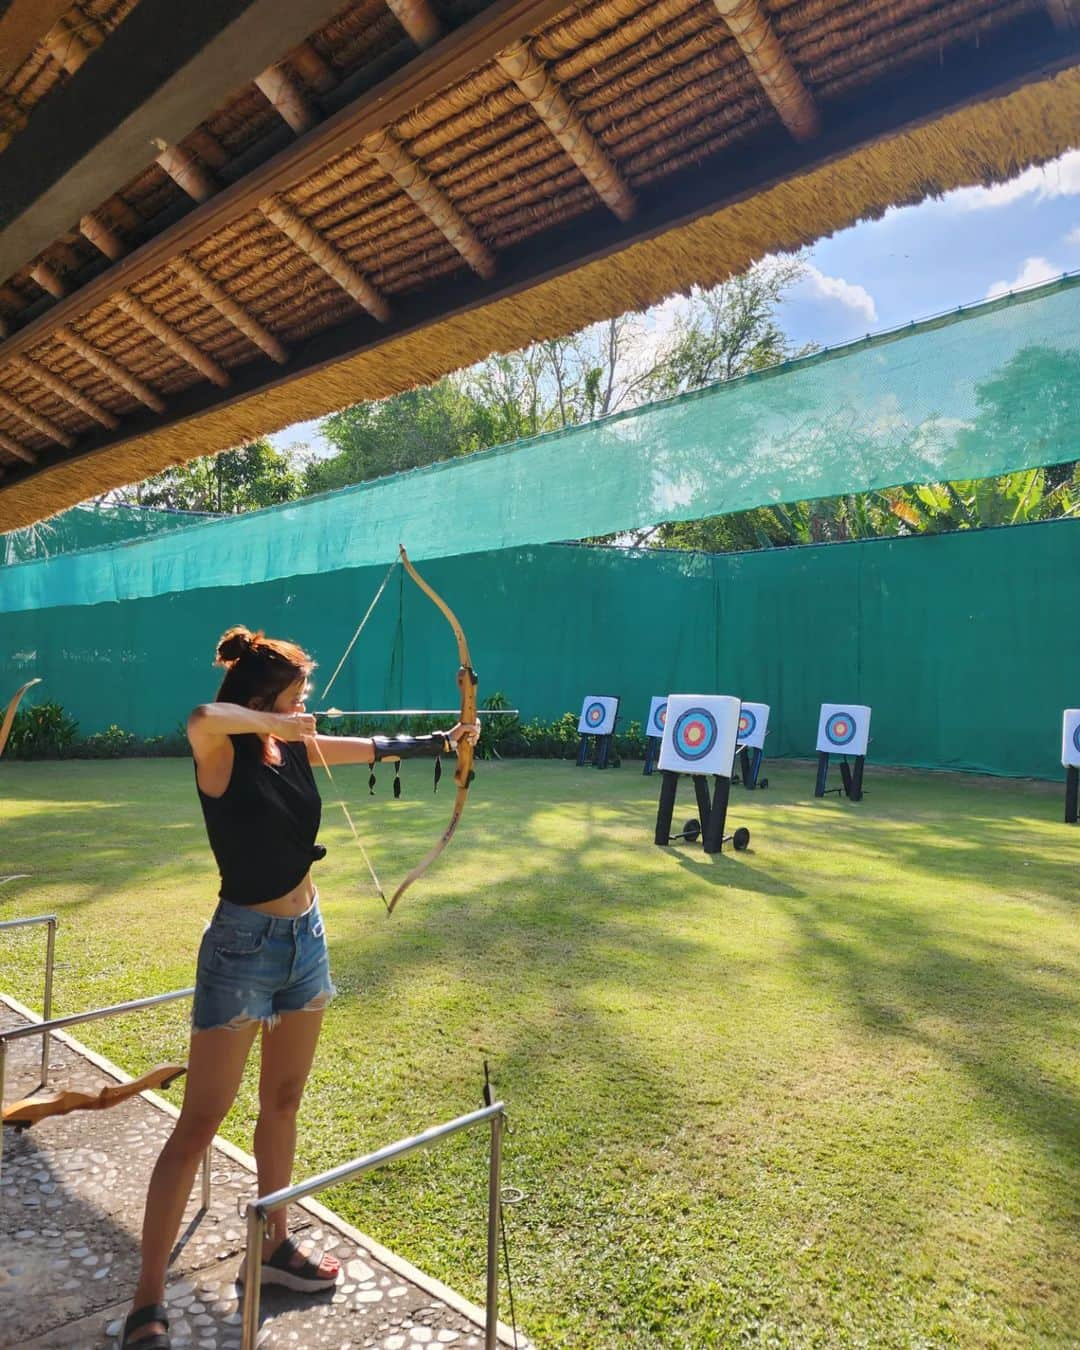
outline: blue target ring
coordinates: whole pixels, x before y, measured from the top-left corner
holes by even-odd
[[[857,724],[855,719],[851,714],[844,712],[839,712],[831,715],[826,722],[825,731],[826,738],[832,743],[839,746],[847,745],[855,738],[857,731]]]
[[[653,720],[654,726],[662,735],[665,727],[667,712],[667,703],[665,702],[657,707]]]
[[[757,723],[757,717],[752,711],[744,708],[740,713],[738,725],[738,734],[740,738],[744,739],[753,734],[756,729]]]
[[[585,714],[585,720],[588,726],[595,727],[602,725],[607,715],[607,711],[604,705],[599,702],[593,702],[587,708]]]
[[[703,708],[691,708],[680,714],[674,726],[672,738],[673,744],[680,757],[690,762],[694,762],[703,759],[713,750],[717,743],[718,733],[716,721],[712,713]]]
[[[1080,753],[1080,723],[1078,723],[1074,729],[1072,738],[1075,749]]]

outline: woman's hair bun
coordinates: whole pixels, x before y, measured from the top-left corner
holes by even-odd
[[[231,628],[223,634],[217,646],[216,663],[223,665],[231,664],[253,649],[262,634],[253,632],[244,626],[240,625]]]

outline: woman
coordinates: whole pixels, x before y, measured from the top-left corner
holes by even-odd
[[[151,1177],[143,1225],[141,1274],[121,1344],[143,1350],[168,1350],[168,1320],[163,1303],[167,1263],[200,1160],[237,1094],[248,1053],[259,1029],[262,1035],[258,1120],[253,1138],[260,1195],[289,1185],[295,1148],[297,1111],[314,1055],[323,1013],[333,995],[324,930],[310,868],[326,851],[316,841],[322,808],[311,765],[360,763],[445,754],[463,737],[475,744],[480,728],[475,724],[424,737],[317,737],[314,717],[303,711],[314,661],[297,645],[235,626],[220,639],[216,660],[227,669],[215,702],[198,706],[187,721],[199,797],[221,880],[219,904],[200,946],[192,1014],[192,1033],[183,1107]],[[286,1210],[269,1214],[261,1281],[313,1293],[333,1286],[340,1266],[333,1257],[301,1250],[288,1235]]]

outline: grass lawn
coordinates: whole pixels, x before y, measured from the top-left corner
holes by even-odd
[[[479,1106],[485,1056],[512,1118],[503,1178],[525,1196],[508,1214],[517,1319],[539,1346],[1080,1346],[1080,831],[1061,825],[1061,786],[868,769],[865,801],[812,800],[812,766],[767,764],[768,791],[733,790],[729,822],[752,827],[751,852],[707,859],[698,846],[652,846],[658,784],[633,763],[603,773],[559,762],[482,763],[456,840],[388,920],[328,786],[325,790],[327,861],[317,866],[337,986],[301,1119],[298,1177]],[[216,884],[187,761],[0,764],[0,871],[34,874],[0,888],[0,919],[55,910],[59,914],[57,1014],[188,985]],[[321,1197],[358,1226],[480,1302],[483,1296],[484,1136],[460,1138]],[[404,766],[405,797],[392,801],[389,772],[369,799],[364,770],[336,771],[383,882],[396,883],[436,838],[451,810],[452,782],[432,802],[428,770]],[[184,1052],[186,1004],[75,1030],[133,1073]],[[43,941],[35,934],[2,935],[0,987],[39,1008]],[[250,1149],[255,1080],[251,1072],[223,1133]],[[685,782],[675,820],[695,814]]]

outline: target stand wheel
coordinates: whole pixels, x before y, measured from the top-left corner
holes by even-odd
[[[682,839],[692,843],[699,837],[701,830],[700,822],[695,818],[691,818],[686,821],[681,832],[671,836],[669,842],[673,842]]]
[[[757,785],[759,789],[763,790],[768,788],[769,783],[767,778],[761,780]]]
[[[737,851],[743,851],[748,847],[750,840],[750,832],[748,828],[744,827],[737,828],[731,837],[734,849]]]

